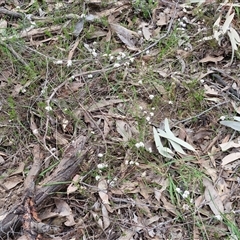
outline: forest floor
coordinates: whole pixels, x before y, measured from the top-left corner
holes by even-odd
[[[240,27],[240,5],[232,3],[223,4],[218,1],[205,1],[201,4],[177,2],[171,0],[153,1],[136,1],[72,0],[60,1],[54,0],[4,1],[0,2],[0,197],[0,239],[100,239],[104,240],[159,239],[212,239],[240,239],[239,165],[240,129],[239,117],[240,63],[238,48],[240,41],[237,31]]]

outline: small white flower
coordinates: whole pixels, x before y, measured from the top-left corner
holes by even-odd
[[[96,50],[94,48],[92,52],[93,57],[97,57],[98,54],[94,51]]]
[[[131,64],[129,62],[125,62],[124,65],[125,66],[129,66]]]
[[[101,163],[97,165],[98,169],[102,169],[108,167],[108,164],[102,163]]]
[[[148,50],[147,49],[146,54],[149,54],[151,52]]]
[[[150,146],[147,150],[151,153],[152,153],[152,148]]]
[[[152,100],[154,97],[154,95],[149,95],[149,99]]]
[[[205,82],[204,79],[201,79],[200,82],[203,83]]]
[[[144,143],[142,142],[138,142],[140,143],[136,143],[135,145],[137,148],[144,147]]]
[[[176,192],[181,193],[181,189],[180,188],[176,188]]]
[[[49,112],[50,111],[52,110],[51,106],[47,106],[46,105],[45,110]]]
[[[125,90],[124,88],[123,92],[127,92],[126,88]]]
[[[139,166],[139,163],[137,162],[134,163],[136,164],[134,165]]]
[[[142,113],[147,114],[147,111],[145,111]]]
[[[97,181],[102,177],[98,175],[96,176],[95,177],[96,181]]]
[[[75,78],[74,74],[73,76],[72,74],[71,79],[74,80]]]
[[[129,163],[130,165],[134,165],[135,162],[131,160]]]
[[[138,109],[143,110],[143,107],[141,106],[138,107],[140,108]]]
[[[100,152],[98,155],[99,158],[102,158],[103,156],[102,152],[101,154]]]
[[[215,215],[215,218],[220,221],[222,220],[222,217],[219,215]]]
[[[225,120],[226,117],[225,116],[221,116],[220,119],[220,120],[224,121],[222,120]]]
[[[106,57],[108,56],[108,54],[104,54],[101,56]]]
[[[126,56],[127,55],[123,52],[118,53],[123,57],[121,58],[125,58]]]
[[[116,68],[120,67],[121,65],[119,63],[115,63],[113,67]]]
[[[146,120],[149,122],[151,118],[148,116],[147,115]]]
[[[121,56],[117,56],[117,60],[119,61],[123,58]]]
[[[114,58],[114,56],[110,55],[109,54],[109,59],[111,62]]]
[[[67,67],[73,66],[72,65],[72,60],[68,60],[67,63]]]
[[[90,74],[88,76],[89,79],[93,78],[93,76],[94,75]]]
[[[133,57],[129,59],[131,63],[133,63],[135,59],[135,57],[134,59]]]
[[[24,88],[20,91],[23,93],[26,93],[27,90]]]
[[[190,199],[190,203],[193,203],[193,199]]]
[[[155,107],[150,108],[154,111],[155,109]]]
[[[129,163],[129,161],[127,160],[125,160],[125,165],[128,165]]]
[[[182,196],[185,200],[186,197],[187,199],[190,193],[189,192],[189,191],[186,190],[186,192],[185,190]]]
[[[38,129],[34,129],[33,132],[34,135],[37,135],[39,133]]]
[[[58,61],[54,61],[54,64],[61,65],[59,64],[63,64],[63,61],[61,60],[56,60]]]
[[[140,80],[139,79],[138,84],[143,84],[142,80]]]
[[[95,134],[95,132],[93,131],[91,131],[91,134]]]
[[[171,105],[174,103],[171,101],[167,102]]]
[[[151,117],[155,115],[153,114],[155,113],[151,112],[149,113]]]

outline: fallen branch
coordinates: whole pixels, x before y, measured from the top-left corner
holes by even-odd
[[[35,201],[37,209],[40,209],[45,201],[49,200],[54,193],[63,190],[67,185],[62,183],[71,181],[74,176],[78,170],[81,163],[87,156],[88,150],[85,146],[87,139],[85,136],[81,136],[71,144],[65,152],[62,159],[57,167],[49,177],[45,178],[41,185],[42,186],[37,187],[36,191],[33,197]],[[22,203],[15,205],[6,215],[2,221],[0,221],[0,239],[4,239],[15,233],[19,230],[22,225],[23,220],[22,217],[24,213],[23,203],[25,202],[23,198]],[[24,189],[26,193],[24,197],[33,191],[31,183],[25,182]],[[32,177],[33,182],[34,181],[39,170],[34,169]],[[28,176],[25,181],[29,181]],[[28,189],[25,188],[29,185]]]

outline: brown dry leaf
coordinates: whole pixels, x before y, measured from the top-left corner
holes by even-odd
[[[135,32],[128,29],[118,24],[114,23],[110,23],[110,26],[112,30],[113,31],[117,34],[121,41],[131,50],[137,50],[139,49],[135,46],[136,40],[135,38],[139,38],[139,35]]]
[[[148,206],[145,201],[137,197],[138,198],[134,199],[135,203],[137,208],[143,210],[143,212],[146,216],[150,218],[151,216],[152,218],[152,214]]]
[[[230,198],[230,191],[229,187],[226,182],[222,177],[219,177],[218,181],[217,182],[216,187],[218,191],[220,197],[223,203],[224,202],[225,202],[227,198]]]
[[[108,216],[108,211],[104,204],[101,204],[102,208],[102,212],[103,222],[104,229],[107,229],[109,227],[110,223],[109,214]]]
[[[132,137],[132,133],[130,125],[124,121],[120,120],[116,120],[116,129],[119,134],[123,137],[123,142],[128,142]]]
[[[240,157],[240,152],[235,152],[237,153],[232,153],[224,157],[222,160],[221,166],[223,166],[223,167],[228,164],[233,162],[234,161],[238,160]]]
[[[76,174],[72,180],[72,182],[67,188],[67,195],[68,195],[78,190],[78,186],[77,185],[79,181],[80,177],[81,176],[77,174],[77,176]]]
[[[167,18],[167,17],[166,13],[161,12],[158,17],[157,26],[163,26],[167,24],[168,23]]]
[[[131,240],[134,234],[134,231],[130,229],[127,229],[121,228],[122,232],[122,236],[119,238],[117,239],[120,240]]]
[[[68,204],[64,201],[60,199],[55,199],[55,203],[59,213],[59,216],[66,217],[67,221],[64,223],[65,225],[71,227],[69,226],[74,226],[76,224],[74,220],[74,215],[73,217],[72,211]]]
[[[96,213],[92,211],[91,212],[91,213],[93,217],[100,227],[102,230],[103,228],[103,222],[100,216]]]
[[[109,100],[102,100],[96,103],[95,103],[92,105],[87,109],[89,112],[93,112],[101,109],[108,106],[114,106],[112,105],[124,102],[126,102],[129,100],[115,99],[111,99]]]
[[[218,62],[219,62],[223,60],[225,58],[222,56],[215,57],[208,55],[207,56],[200,60],[199,63],[214,62],[216,65],[217,63]]]
[[[147,201],[149,198],[149,193],[153,193],[152,192],[147,186],[147,185],[141,182],[139,184],[140,191],[139,192]]]
[[[3,184],[4,187],[9,190],[12,189],[20,183],[24,182],[23,181],[23,177],[19,175],[14,175],[16,176],[12,176],[8,178],[7,179]]]
[[[205,84],[204,83],[205,93],[206,95],[217,96],[219,96],[219,93],[217,91]]]
[[[240,114],[240,107],[237,107],[235,102],[231,101],[231,103],[235,111],[239,114]]]
[[[69,143],[67,139],[61,134],[57,131],[56,130],[53,134],[53,136],[55,139],[57,144],[60,145],[67,145]]]
[[[216,168],[212,168],[210,162],[211,164],[210,160],[204,160],[200,162],[202,163],[201,164],[206,170],[208,175],[210,176],[214,183],[216,181],[218,177],[217,173],[217,169]]]
[[[211,209],[215,216],[222,216],[220,215],[224,213],[224,207],[221,199],[218,193],[214,187],[211,181],[206,178],[203,178],[203,184],[205,187],[205,191],[204,193],[205,199],[207,202],[207,203]]]
[[[240,143],[236,143],[233,141],[228,141],[230,142],[226,142],[219,145],[222,151],[227,151],[228,149],[235,148],[239,148],[240,147]]]
[[[174,205],[167,201],[167,200],[163,195],[161,198],[161,202],[162,201],[164,206],[163,207],[169,212],[175,214],[173,215],[177,215],[176,208]]]
[[[16,170],[12,173],[11,173],[10,177],[11,176],[19,174],[22,174],[24,170],[25,164],[24,162],[21,162]]]
[[[111,192],[115,194],[120,195],[124,194],[125,192],[130,193],[138,193],[139,191],[138,182],[132,182],[126,181],[128,182],[124,182],[121,186],[121,187],[117,189],[111,188]]]
[[[98,184],[99,195],[101,199],[103,204],[110,204],[109,199],[108,192],[107,188],[108,190],[108,185],[106,180],[105,179],[101,179]]]
[[[148,24],[144,23],[143,25],[142,23],[142,31],[143,35],[146,40],[150,40],[152,34],[151,33],[149,30]]]

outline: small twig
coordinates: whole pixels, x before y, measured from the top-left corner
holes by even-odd
[[[194,116],[190,117],[186,119],[184,119],[175,123],[174,126],[175,126],[181,123],[187,122],[195,118],[198,118],[208,112],[215,108],[230,102],[230,100],[223,102],[215,105],[204,111]]]
[[[23,19],[24,17],[24,15],[23,14],[12,11],[10,11],[4,8],[0,8],[0,14],[4,14],[10,16],[11,17]]]

